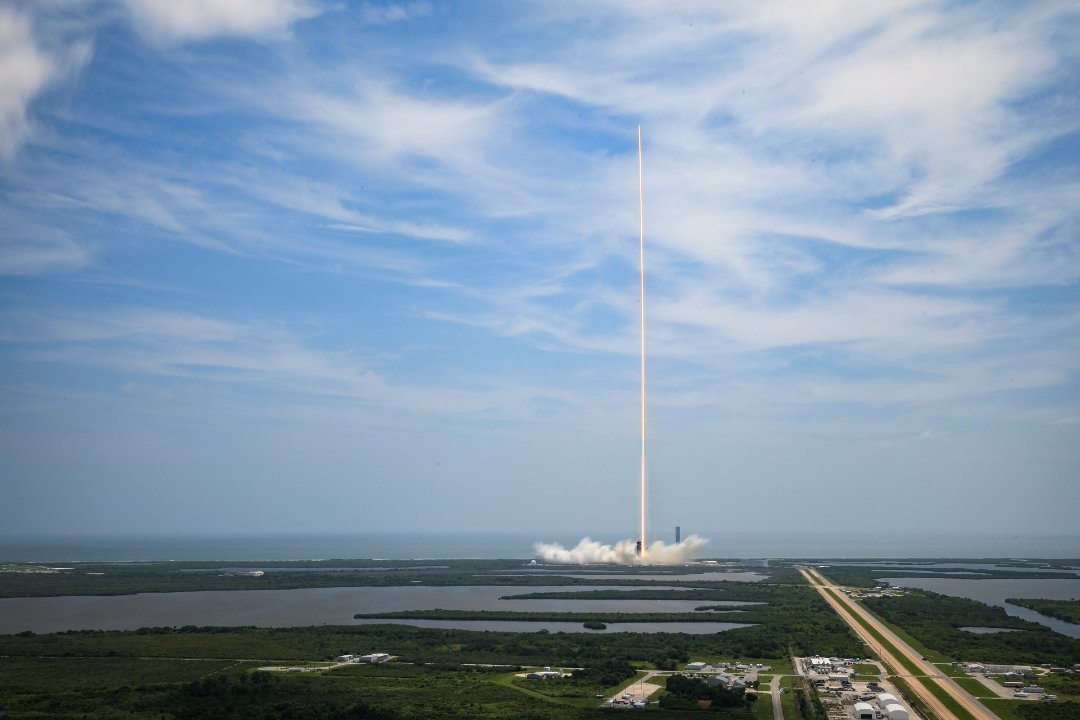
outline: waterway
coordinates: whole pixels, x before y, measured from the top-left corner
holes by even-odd
[[[876,580],[898,587],[918,588],[941,594],[967,598],[1004,608],[1007,614],[1044,625],[1066,636],[1080,639],[1080,626],[1043,615],[1032,610],[1007,603],[1006,599],[1011,598],[1064,600],[1080,598],[1080,579],[963,579],[944,577],[883,577]]]
[[[0,633],[34,632],[41,633],[86,629],[125,630],[161,626],[233,626],[286,627],[331,624],[371,624],[371,620],[354,620],[353,614],[410,610],[503,610],[532,612],[690,612],[702,604],[719,604],[714,601],[613,599],[609,600],[499,599],[504,596],[523,593],[565,591],[566,586],[457,586],[453,587],[407,586],[399,587],[356,587],[234,591],[211,591],[102,596],[45,597],[0,599]],[[629,623],[608,628],[640,632],[717,632],[743,626],[731,623]],[[482,621],[409,621],[405,624],[433,627],[477,628],[496,629],[495,625]],[[577,623],[525,622],[511,624],[529,631],[566,629],[585,630]],[[625,587],[590,587],[589,590],[608,589],[626,591]]]

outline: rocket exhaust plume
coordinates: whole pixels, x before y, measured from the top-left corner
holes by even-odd
[[[639,531],[637,540],[626,540],[618,542],[614,546],[601,544],[587,537],[583,539],[573,548],[568,549],[554,543],[535,543],[534,548],[536,556],[547,562],[568,564],[609,563],[628,565],[650,565],[681,564],[688,561],[707,544],[707,540],[694,534],[673,545],[668,545],[659,540],[648,546],[646,537],[646,422],[645,308],[644,223],[642,135],[640,124],[637,129],[639,207],[640,331],[640,428],[641,446]]]
[[[668,545],[662,541],[656,541],[639,555],[637,551],[637,542],[629,539],[620,541],[613,545],[602,544],[587,537],[583,539],[574,548],[566,548],[556,543],[536,543],[534,547],[535,555],[542,561],[555,564],[607,564],[630,565],[675,565],[687,563],[707,545],[708,540],[697,535],[691,535],[678,543]]]

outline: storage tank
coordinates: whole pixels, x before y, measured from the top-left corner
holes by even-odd
[[[877,697],[877,703],[880,708],[884,709],[889,704],[898,704],[898,699],[893,695],[889,693],[880,693]]]
[[[889,720],[909,720],[909,713],[905,708],[897,703],[891,703],[883,709],[885,716]]]
[[[875,712],[873,706],[865,702],[859,702],[854,705],[854,714],[855,720],[875,720]]]

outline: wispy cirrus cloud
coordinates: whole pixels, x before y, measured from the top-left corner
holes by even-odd
[[[196,42],[218,37],[282,38],[293,23],[319,14],[322,8],[311,0],[191,0],[187,2],[171,2],[167,0],[123,0],[135,27],[143,36],[158,44],[167,45],[185,42]]]

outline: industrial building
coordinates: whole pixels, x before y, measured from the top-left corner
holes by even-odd
[[[873,706],[865,702],[859,702],[854,705],[854,716],[855,720],[875,720],[876,714]]]

